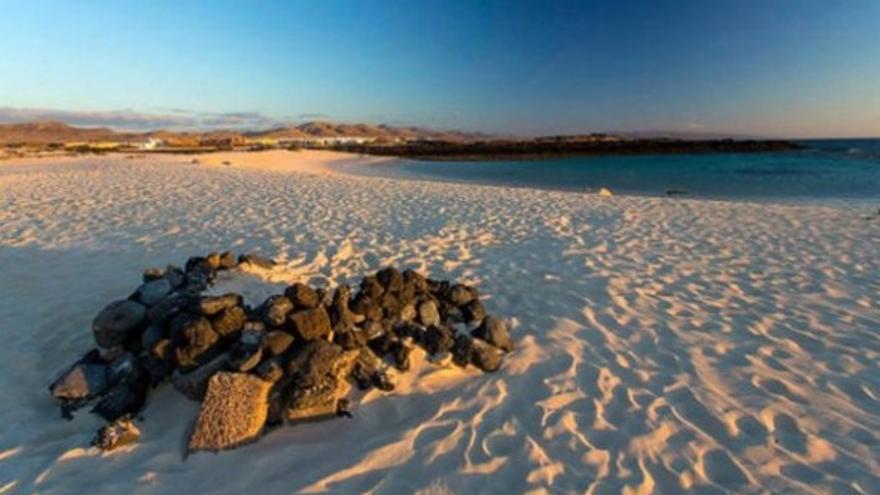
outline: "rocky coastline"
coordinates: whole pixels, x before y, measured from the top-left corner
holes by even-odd
[[[467,142],[424,141],[387,145],[356,144],[336,146],[334,150],[361,154],[441,161],[484,161],[513,159],[522,160],[535,160],[555,157],[656,154],[725,153],[777,152],[800,150],[804,147],[794,142],[778,140],[689,140],[655,139],[585,140],[559,140],[538,139],[534,140],[494,140]]]

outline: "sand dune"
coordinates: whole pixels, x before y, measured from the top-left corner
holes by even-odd
[[[357,157],[285,153],[202,157],[197,165],[189,157],[93,158],[0,164],[0,364],[0,393],[0,493],[413,493],[880,493],[880,224],[855,208],[756,204],[592,195],[355,177],[327,172],[326,164]],[[435,369],[421,358],[392,394],[370,391],[354,400],[354,418],[285,428],[237,451],[181,457],[187,431],[199,407],[164,385],[152,395],[141,424],[142,443],[107,456],[87,447],[98,420],[84,413],[64,422],[45,389],[56,371],[90,347],[89,321],[105,302],[129,293],[146,265],[182,264],[189,255],[220,249],[258,250],[285,263],[278,271],[229,275],[220,284],[259,297],[296,279],[333,286],[390,264],[478,284],[489,311],[515,318],[513,334],[518,347],[497,374]]]

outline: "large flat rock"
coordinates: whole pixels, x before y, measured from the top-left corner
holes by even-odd
[[[268,412],[268,397],[271,384],[255,376],[242,373],[218,372],[209,379],[207,391],[189,445],[189,451],[207,450],[214,451],[235,447],[253,440],[261,434]]]

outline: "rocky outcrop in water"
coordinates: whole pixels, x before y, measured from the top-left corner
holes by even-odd
[[[356,293],[346,284],[329,291],[297,282],[255,307],[247,306],[240,294],[204,295],[220,271],[236,269],[240,264],[267,270],[275,266],[274,261],[252,254],[213,253],[188,259],[184,268],[146,269],[141,285],[126,299],[112,302],[98,313],[91,327],[97,346],[61,374],[49,389],[61,403],[65,418],[86,405],[108,422],[93,444],[107,450],[138,440],[140,434],[132,421],[146,404],[149,391],[168,380],[185,397],[203,402],[189,445],[189,450],[217,450],[231,448],[259,438],[265,427],[351,415],[347,394],[351,384],[366,389],[394,390],[390,367],[404,372],[412,367],[411,353],[418,346],[425,350],[434,366],[474,366],[488,373],[500,369],[504,354],[514,349],[505,320],[487,315],[474,286],[429,279],[414,271],[389,267],[363,278]]]

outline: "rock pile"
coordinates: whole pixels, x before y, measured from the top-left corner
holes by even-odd
[[[274,262],[251,254],[236,257],[229,252],[188,259],[185,268],[147,269],[142,283],[128,299],[112,302],[95,317],[92,328],[97,346],[64,372],[50,387],[51,394],[61,401],[63,415],[69,418],[74,410],[93,404],[92,411],[108,421],[93,443],[106,450],[138,440],[140,433],[130,420],[144,407],[149,390],[167,380],[189,399],[203,401],[189,445],[190,450],[221,450],[255,440],[265,427],[350,414],[346,397],[352,382],[362,389],[393,390],[394,384],[387,372],[390,365],[404,372],[410,368],[413,347],[422,346],[437,366],[474,366],[489,373],[500,369],[503,354],[514,349],[505,320],[487,314],[475,287],[429,279],[412,270],[383,269],[362,279],[356,292],[344,284],[331,292],[297,282],[255,307],[247,306],[239,294],[205,295],[219,271],[236,269],[242,263],[270,269]]]

